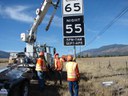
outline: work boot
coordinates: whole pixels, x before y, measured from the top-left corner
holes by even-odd
[[[60,85],[62,85],[62,81],[60,81]]]
[[[55,81],[54,84],[55,86],[57,83],[57,81]]]

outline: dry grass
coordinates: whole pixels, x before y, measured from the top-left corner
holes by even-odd
[[[128,66],[127,62],[128,58],[127,56],[125,57],[111,57],[101,58],[103,57],[97,58],[83,58],[77,59],[78,65],[79,63],[79,68],[81,76],[80,82],[79,85],[79,96],[128,96]],[[53,80],[47,80],[46,87],[44,91],[43,92],[39,92],[38,89],[38,84],[37,80],[36,82],[31,84],[30,95],[31,96],[70,96],[68,89],[68,83],[66,80],[66,73],[64,68],[63,80],[63,84],[61,87],[59,84],[55,85]],[[105,81],[112,81],[115,83],[110,86],[106,87],[107,86],[103,86],[102,82],[104,82]],[[5,66],[3,65],[6,60],[4,61],[4,59],[1,64],[0,62],[0,65]]]
[[[8,59],[4,58],[0,58],[0,68],[4,67],[8,65]]]
[[[110,57],[108,58],[94,58],[78,59],[79,66],[82,77],[87,77],[89,79],[88,81],[84,80],[83,79],[80,83],[80,87],[81,89],[85,88],[87,91],[86,93],[85,91],[82,93],[80,89],[80,96],[128,96],[128,81],[127,83],[128,77],[128,67],[127,63],[128,57]],[[113,81],[114,83],[114,84],[108,87],[103,86],[101,83],[105,81]],[[85,95],[82,95],[83,93]],[[119,92],[120,91],[122,92]]]
[[[0,58],[0,63],[7,63],[8,61],[8,59],[6,58]]]
[[[85,58],[77,59],[78,65],[79,63],[79,68],[81,76],[80,82],[79,85],[79,96],[128,96],[128,81],[127,83],[128,78],[127,73],[128,73],[126,69],[127,69],[126,66],[127,65],[126,62],[128,59],[128,57],[110,57],[108,58]],[[34,91],[38,89],[38,87],[30,87],[35,89],[30,90],[32,91],[32,92],[31,96],[35,96],[35,94],[39,96],[70,96],[69,92],[68,91],[68,83],[66,80],[66,75],[65,70],[64,68],[63,84],[62,86],[56,85],[54,85],[54,83],[52,80],[48,80],[47,83],[47,85],[44,91],[42,92],[36,91]],[[102,81],[103,83],[105,81],[112,81],[115,83],[108,87],[102,85]]]

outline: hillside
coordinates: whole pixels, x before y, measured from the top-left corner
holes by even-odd
[[[0,58],[8,58],[9,57],[9,53],[4,51],[0,51]]]
[[[128,56],[128,45],[118,44],[114,44],[112,45],[103,46],[101,47],[96,49],[92,49],[84,51],[82,51],[82,52],[77,54],[77,55],[86,56],[90,56],[94,57],[99,56]]]

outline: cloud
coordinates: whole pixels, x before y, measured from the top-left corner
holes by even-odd
[[[24,22],[29,23],[33,22],[33,17],[27,14],[26,15],[26,10],[30,9],[29,8],[28,6],[16,5],[14,6],[0,6],[0,15],[3,17],[9,18],[15,20]]]
[[[34,19],[34,18],[31,14],[30,16],[29,10],[30,12],[30,6],[20,5],[6,6],[4,6],[0,5],[0,14],[3,18],[7,18],[23,22],[28,23],[33,23]],[[62,23],[61,25],[62,21],[61,18],[55,15],[54,17],[51,25],[54,26],[61,27]],[[44,19],[42,23],[44,24],[48,24],[48,22],[50,19],[51,15],[49,15],[47,14]],[[34,13],[33,15],[35,15]]]
[[[59,43],[59,39],[55,36],[52,35],[48,37],[44,36],[39,36],[37,39],[38,42],[41,43],[43,42],[41,41],[46,41],[49,45],[53,44],[54,46],[55,43]]]
[[[87,28],[86,30],[89,32],[95,33],[100,32],[92,29]]]
[[[51,24],[52,26],[61,27],[62,27],[62,18],[55,15]],[[48,24],[48,23],[50,19],[51,15],[46,15],[44,21],[43,22],[44,24]]]
[[[117,22],[118,25],[121,26],[128,26],[128,19],[127,18],[123,18],[118,21]]]
[[[54,18],[53,23],[56,25],[54,26],[62,27],[62,18],[58,17],[59,16],[54,16]]]

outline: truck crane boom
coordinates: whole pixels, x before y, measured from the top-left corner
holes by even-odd
[[[46,14],[48,10],[48,9],[52,3],[52,1],[50,0],[46,0],[48,1],[44,0],[46,1],[42,4],[41,8],[37,9],[36,12],[37,17],[36,17],[32,26],[30,30],[29,35],[28,42],[34,42],[36,38],[37,37],[32,37],[36,35],[33,34],[36,34],[37,29],[41,22],[42,20],[43,22],[44,17]]]
[[[52,0],[44,0],[43,5],[42,3],[41,7],[36,10],[36,15],[37,15],[35,19],[34,20],[32,27],[30,29],[28,34],[22,33],[21,36],[21,40],[25,42],[26,42],[26,52],[30,54],[31,57],[33,57],[34,49],[34,43],[36,42],[36,38],[37,30],[38,26],[40,25],[44,18],[50,6],[53,5],[55,10],[56,10],[60,1],[61,0],[57,0],[57,2],[55,3],[52,2]],[[53,15],[50,20],[50,22],[48,25],[47,31],[49,27],[53,18]],[[54,11],[53,13],[55,13]]]

